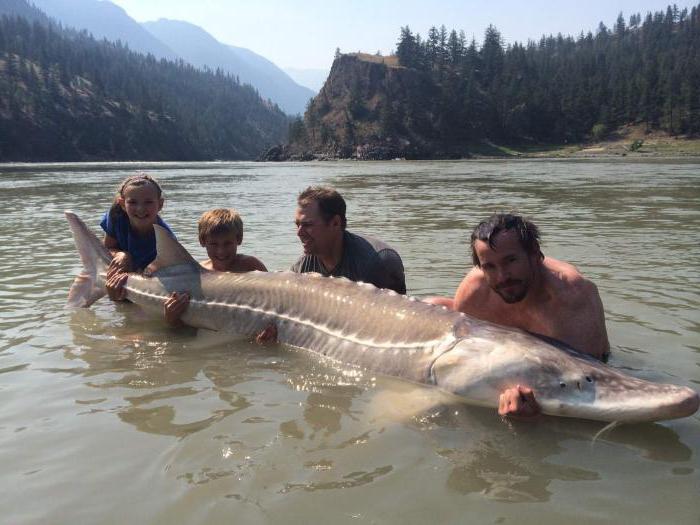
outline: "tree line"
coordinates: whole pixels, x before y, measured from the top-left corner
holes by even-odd
[[[404,104],[395,102],[384,109],[383,124],[385,134],[400,134],[422,122],[428,122],[426,133],[450,145],[483,138],[504,141],[533,140],[563,143],[601,137],[620,126],[632,123],[643,124],[649,129],[661,129],[673,134],[697,134],[700,130],[700,6],[681,10],[674,5],[661,12],[631,15],[627,21],[621,13],[612,29],[601,22],[596,32],[577,36],[544,36],[538,41],[505,45],[502,36],[494,26],[487,27],[482,45],[467,40],[463,31],[432,27],[425,38],[413,33],[408,26],[401,28],[396,51],[401,66],[422,71],[432,79],[430,95]]]
[[[218,70],[199,70],[181,61],[175,63],[132,52],[124,44],[97,40],[87,33],[64,29],[59,25],[37,16],[34,20],[16,16],[1,16],[0,24],[0,160],[195,160],[256,158],[267,146],[284,140],[289,122],[287,116],[274,104],[261,98],[253,87],[241,84],[237,78]]]

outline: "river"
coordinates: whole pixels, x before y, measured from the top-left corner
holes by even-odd
[[[700,388],[700,165],[690,161],[526,160],[521,161],[135,164],[0,165],[0,510],[2,523],[202,523],[402,523],[652,523],[697,524],[700,520],[700,416],[653,424],[619,426],[594,439],[602,423],[546,417],[536,422],[504,422],[492,410],[467,406],[427,388],[318,361],[314,355],[280,346],[261,347],[251,343],[205,344],[189,330],[174,330],[130,305],[101,300],[86,310],[64,308],[67,290],[80,265],[62,210],[73,209],[98,233],[100,216],[109,206],[119,181],[140,169],[160,179],[166,200],[162,215],[196,258],[205,257],[196,235],[196,220],[205,209],[223,206],[240,210],[246,231],[240,252],[257,256],[272,270],[286,270],[301,252],[293,225],[296,194],[310,184],[332,184],[347,198],[349,231],[378,235],[403,255],[410,295],[452,294],[470,264],[468,241],[472,226],[492,212],[516,210],[532,218],[543,231],[543,253],[572,263],[597,284],[603,301],[612,349],[611,365],[637,377]]]

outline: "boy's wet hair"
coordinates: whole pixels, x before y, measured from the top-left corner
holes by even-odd
[[[318,204],[320,213],[326,223],[330,222],[335,215],[340,216],[342,229],[345,230],[347,225],[346,214],[346,204],[342,196],[334,188],[323,186],[310,186],[300,193],[297,200],[299,206],[305,206],[316,200]]]
[[[540,232],[536,225],[530,221],[525,219],[519,215],[507,213],[497,213],[492,215],[487,219],[479,223],[474,229],[471,236],[471,246],[473,263],[475,267],[480,267],[480,262],[476,253],[475,246],[476,241],[486,242],[492,248],[494,248],[495,239],[498,234],[504,231],[514,231],[518,238],[523,249],[529,254],[537,254],[542,260],[544,257],[539,246]]]
[[[235,233],[239,243],[242,242],[243,232],[243,224],[239,213],[234,209],[219,208],[208,211],[202,214],[198,222],[198,232],[200,245],[204,246],[208,237],[222,234]]]
[[[109,213],[110,219],[115,220],[120,216],[126,214],[119,203],[119,199],[124,197],[124,194],[127,188],[144,186],[150,184],[154,186],[156,190],[158,199],[162,198],[162,190],[156,179],[145,173],[138,173],[124,179],[119,186],[113,202],[110,208]]]

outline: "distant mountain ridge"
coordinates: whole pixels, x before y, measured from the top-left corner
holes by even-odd
[[[98,41],[84,31],[63,28],[24,1],[14,0],[13,10],[1,11],[9,5],[3,0],[0,4],[0,18],[0,161],[169,160],[243,160],[256,158],[263,149],[285,138],[289,119],[278,107],[261,98],[255,89],[222,72],[202,71],[182,61],[172,62],[133,52],[119,42]]]
[[[174,61],[179,58],[175,52],[155,37],[127,14],[124,9],[108,1],[86,0],[31,0],[35,6],[51,17],[60,22],[64,26],[71,27],[79,31],[84,29],[89,31],[96,39],[104,39],[114,42],[120,41],[128,46],[133,51],[152,54],[157,58],[163,58]]]
[[[97,39],[106,39],[113,42],[121,41],[134,51],[151,54],[160,59],[176,60],[181,59],[197,67],[207,67],[213,70],[218,68],[239,78],[241,82],[251,84],[261,95],[279,105],[282,110],[292,115],[303,113],[310,99],[315,95],[314,91],[297,83],[286,73],[269,60],[247,49],[221,43],[203,29],[187,22],[161,19],[155,22],[138,23],[128,15],[124,9],[106,0],[33,0],[36,6],[66,26],[79,30],[87,30]],[[21,0],[5,0],[17,3]]]
[[[228,45],[221,43],[199,26],[183,21],[161,19],[154,22],[147,22],[141,25],[156,38],[172,49],[184,60],[198,67],[206,66],[213,70],[218,68],[238,77],[241,82],[250,84],[256,88],[263,97],[271,99],[289,114],[298,114],[303,113],[308,102],[316,94],[311,90],[297,84],[283,71],[269,60],[247,49]]]

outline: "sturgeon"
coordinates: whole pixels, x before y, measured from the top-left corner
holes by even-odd
[[[463,398],[468,404],[497,408],[500,392],[517,384],[531,386],[544,414],[612,422],[646,422],[684,417],[696,412],[700,402],[697,392],[689,388],[637,379],[570,349],[556,347],[521,330],[500,326],[367,284],[309,274],[286,272],[223,273],[206,270],[166,231],[155,224],[157,257],[144,274],[130,273],[126,284],[127,298],[147,310],[162,314],[164,301],[171,292],[189,292],[191,299],[181,321],[194,327],[247,336],[255,335],[271,323],[277,325],[279,343],[305,349],[342,363],[436,387]],[[70,288],[68,305],[87,307],[105,294],[106,270],[112,255],[76,214],[65,211],[84,269]]]

